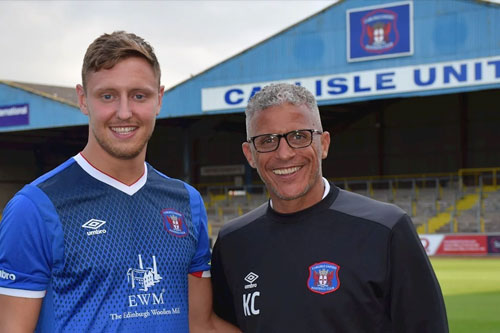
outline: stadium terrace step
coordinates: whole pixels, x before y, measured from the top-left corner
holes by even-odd
[[[352,191],[381,201],[395,204],[407,212],[411,217],[419,233],[481,232],[500,232],[500,186],[461,186],[458,182],[449,180],[445,182],[430,182],[426,185],[415,181],[412,185],[408,180],[407,187],[373,186],[359,186]],[[220,228],[229,221],[259,206],[269,199],[266,192],[262,192],[236,196],[219,194],[204,197],[209,222],[212,228],[211,236],[216,237]],[[461,199],[456,198],[461,196],[457,193],[462,193]],[[345,184],[339,184],[340,188]]]

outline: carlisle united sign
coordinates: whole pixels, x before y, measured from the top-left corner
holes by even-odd
[[[412,2],[400,2],[374,6],[352,9],[347,11],[347,60],[351,62],[393,57],[405,56],[413,54],[413,25]]]
[[[500,56],[489,57],[398,67],[380,68],[371,70],[291,79],[285,79],[278,81],[259,82],[218,87],[203,88],[201,92],[202,112],[245,108],[250,98],[265,86],[272,83],[285,82],[304,86],[314,95],[317,101],[334,100],[342,100],[361,97],[376,96],[387,94],[397,94],[435,90],[449,89],[491,84],[500,84]]]

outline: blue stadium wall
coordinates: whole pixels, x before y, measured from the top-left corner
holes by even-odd
[[[323,89],[319,105],[343,104],[376,99],[434,95],[490,89],[498,89],[500,82],[500,6],[489,2],[462,0],[409,1],[400,2],[369,0],[347,0],[342,1],[215,66],[167,91],[161,117],[175,117],[242,112],[252,90],[270,82],[280,81],[303,82],[312,79],[322,81]],[[347,26],[347,12],[366,7],[373,11],[378,7],[410,3],[413,41],[411,54],[386,58],[361,61],[348,61],[347,38],[349,30]],[[378,89],[373,82],[377,74],[392,73],[407,67],[421,72],[422,76],[428,73],[429,68],[436,68],[438,76],[434,84],[417,86],[414,91],[404,91],[403,86],[392,89]],[[345,78],[357,74],[363,81],[358,88],[372,90],[354,92],[354,82],[348,81],[348,92],[329,95],[326,91],[328,79]],[[241,89],[245,94],[233,94],[233,98],[242,97],[243,101],[232,105],[223,101],[226,92],[232,89]],[[444,67],[460,72],[461,77],[444,82]],[[219,99],[215,101],[203,100],[202,94],[221,86],[221,94],[211,94]],[[402,85],[395,76],[387,75],[387,79],[393,79],[395,85]],[[307,86],[311,91],[316,92],[314,83]],[[478,80],[476,71],[482,71],[483,77]],[[460,68],[467,65],[467,73],[462,73]]]
[[[327,177],[348,177],[455,172],[461,168],[499,166],[500,152],[496,142],[500,142],[500,118],[497,105],[500,83],[500,5],[482,1],[454,0],[438,1],[407,1],[345,0],[333,5],[167,91],[160,117],[166,119],[190,119],[197,128],[191,131],[188,124],[184,133],[193,144],[190,169],[195,182],[207,182],[216,178],[200,177],[202,167],[216,163],[222,165],[245,164],[247,182],[258,179],[257,174],[248,167],[242,156],[240,145],[244,140],[244,108],[249,98],[264,85],[274,82],[291,82],[307,86],[317,97],[324,128],[334,135],[328,158],[322,167]],[[354,58],[359,52],[350,48],[361,44],[360,17],[368,17],[372,11],[402,6],[410,8],[405,28],[403,17],[405,13],[398,12],[400,20],[392,25],[400,34],[401,41],[405,33],[413,39],[399,54],[379,54]],[[358,22],[358,31],[348,29],[348,17],[351,24]]]
[[[0,132],[15,132],[19,131],[82,125],[87,124],[88,118],[81,113],[77,105],[53,96],[45,95],[31,91],[18,84],[0,81]]]

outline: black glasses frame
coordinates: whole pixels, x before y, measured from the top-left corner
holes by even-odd
[[[281,138],[284,138],[290,148],[294,149],[298,149],[305,148],[311,145],[313,140],[314,134],[322,134],[323,132],[318,130],[312,129],[298,129],[286,133],[280,134],[271,133],[267,134],[263,134],[251,137],[247,139],[247,143],[252,143],[256,151],[260,153],[264,153],[276,151],[279,147],[281,140]],[[300,132],[301,131],[305,131],[310,132],[311,136],[310,138],[310,142],[306,145],[300,146],[301,147],[296,147],[292,146],[288,140],[287,136],[294,133]],[[259,150],[255,144],[255,139],[260,138],[258,137],[263,137],[266,136],[273,136],[277,138],[278,138],[278,142],[275,148],[271,150]]]

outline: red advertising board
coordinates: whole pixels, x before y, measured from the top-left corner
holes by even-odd
[[[488,235],[484,234],[455,235],[451,234],[424,234],[419,235],[423,246],[429,256],[436,255],[477,255],[500,254],[500,234],[492,234]]]
[[[446,235],[443,240],[436,252],[437,255],[453,255],[457,254],[464,255],[483,255],[488,253],[487,239],[487,235]]]

